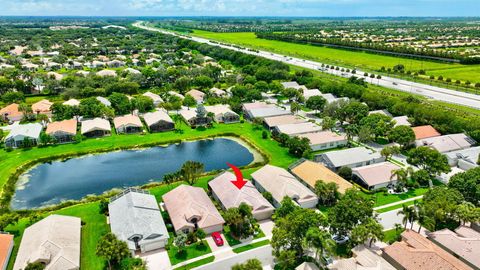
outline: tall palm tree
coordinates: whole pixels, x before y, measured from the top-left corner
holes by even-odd
[[[305,242],[306,246],[307,246],[314,249],[315,251],[315,260],[319,260],[319,254],[324,254],[325,251],[330,251],[335,245],[335,244],[331,238],[330,234],[326,231],[318,228],[319,227],[311,227],[307,232],[305,238]]]
[[[413,217],[413,212],[411,208],[412,207],[407,206],[406,204],[402,204],[402,210],[398,211],[397,214],[398,215],[404,214],[403,215],[402,223],[404,224],[404,229],[408,228],[407,227],[407,223],[411,221]]]

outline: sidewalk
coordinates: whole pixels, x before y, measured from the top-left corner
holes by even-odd
[[[414,197],[404,200],[388,204],[380,206],[373,208],[373,210],[377,210],[389,207],[391,206],[400,205],[407,202],[422,199],[423,197],[423,195],[419,195],[421,196]]]

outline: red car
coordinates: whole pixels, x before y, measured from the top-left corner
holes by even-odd
[[[213,232],[212,235],[212,237],[214,241],[217,246],[223,246],[224,244],[224,242],[221,236],[220,232]]]

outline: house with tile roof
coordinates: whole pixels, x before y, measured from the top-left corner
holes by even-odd
[[[242,202],[252,207],[252,211],[253,217],[257,220],[262,220],[270,218],[274,212],[274,208],[255,187],[249,180],[241,189],[238,189],[231,181],[236,179],[236,177],[232,172],[225,171],[210,181],[208,185],[213,197],[219,202],[224,210],[235,207],[238,207]]]
[[[144,253],[166,247],[169,237],[167,229],[155,197],[145,190],[130,188],[125,190],[121,193],[111,198],[108,206],[111,231],[116,235],[118,239],[127,243],[129,249],[133,254],[137,251]]]
[[[332,264],[328,265],[328,269],[333,270],[395,270],[396,268],[394,267],[378,254],[367,248],[363,245],[359,245],[352,249],[353,256],[350,258],[341,259],[337,260]]]
[[[117,134],[130,134],[142,132],[143,128],[143,125],[140,119],[137,115],[129,114],[128,115],[120,116],[115,117],[113,121]]]
[[[10,131],[5,138],[5,147],[17,148],[23,146],[26,139],[28,139],[32,145],[37,145],[39,141],[40,134],[42,130],[42,125],[38,123],[31,123],[27,124],[23,124],[17,125],[12,126]]]
[[[214,120],[218,123],[235,123],[240,121],[240,117],[238,114],[231,110],[229,105],[223,104],[217,104],[215,105],[209,106],[205,106],[206,111],[213,114],[214,116]]]
[[[352,169],[353,180],[369,190],[375,190],[393,185],[397,184],[397,177],[394,173],[395,171],[400,169],[401,167],[395,164],[388,162],[383,162],[360,167],[357,167]]]
[[[265,166],[251,174],[252,182],[261,193],[266,191],[272,194],[273,200],[273,205],[276,207],[280,207],[282,201],[285,196],[289,197],[301,207],[304,208],[312,208],[316,207],[318,200],[317,196],[308,188],[298,181],[295,177],[285,169],[271,165],[265,165]]]
[[[289,114],[291,115],[285,115],[269,117],[263,119],[264,124],[268,129],[273,130],[274,127],[281,125],[290,124],[295,124],[308,122],[305,119],[298,116],[293,115]]]
[[[150,132],[159,132],[173,130],[175,127],[174,122],[166,111],[164,110],[159,109],[158,111],[145,113],[143,116],[143,118]]]
[[[427,146],[431,148],[436,150],[441,153],[444,153],[452,151],[456,151],[469,148],[477,143],[471,138],[467,135],[463,133],[456,134],[451,134],[422,139],[414,141],[417,147],[423,146]]]
[[[19,105],[15,103],[13,103],[1,109],[0,110],[0,116],[4,121],[8,121],[13,122],[22,120],[23,116],[23,114],[20,110],[19,112]]]
[[[272,132],[277,135],[281,134],[285,134],[291,137],[298,136],[302,135],[303,134],[313,133],[322,131],[322,128],[318,125],[314,123],[309,122],[305,122],[303,123],[289,124],[279,125],[275,127],[274,128]]]
[[[56,142],[61,143],[72,142],[77,132],[77,120],[73,119],[69,119],[71,120],[67,120],[52,122],[47,125],[46,133],[54,138]]]
[[[313,151],[317,151],[329,149],[346,146],[348,143],[347,137],[344,135],[340,135],[336,133],[329,131],[319,131],[321,132],[316,132],[303,134],[299,134],[298,137],[303,138],[307,138],[310,142],[310,146]]]
[[[188,233],[196,230],[200,228],[208,234],[215,232],[222,232],[225,221],[212,202],[205,191],[199,187],[188,186],[183,184],[165,194],[162,197],[166,209],[169,215],[174,228],[175,232],[179,232]],[[179,198],[183,198],[180,201]]]
[[[9,234],[5,233],[0,233],[0,270],[6,270],[9,263],[10,257],[11,256],[14,245],[14,235]]]
[[[153,93],[149,91],[148,91],[141,95],[151,98],[155,107],[156,107],[160,104],[164,102],[162,98],[157,94]]]
[[[198,104],[203,103],[205,95],[205,93],[201,91],[194,89],[193,89],[189,91],[184,95],[189,95],[193,97],[193,98],[197,103]]]
[[[436,137],[441,135],[437,130],[430,125],[423,125],[425,126],[421,126],[413,127],[412,129],[414,132],[416,139],[417,140],[425,139],[427,138]]]
[[[36,114],[44,114],[50,116],[51,116],[52,112],[51,113],[51,108],[53,104],[53,103],[46,99],[44,99],[42,100],[37,102],[33,104],[32,104],[31,108],[33,113]]]
[[[111,134],[111,130],[110,123],[108,120],[101,118],[97,118],[89,120],[85,120],[81,122],[81,134],[88,137],[99,137],[109,135]]]
[[[23,270],[30,263],[38,262],[45,265],[45,270],[55,270],[59,269],[66,270],[76,270],[80,269],[81,224],[81,219],[77,217],[58,215],[50,215],[25,229],[16,258],[13,270]]]
[[[332,151],[321,154],[315,156],[315,161],[323,163],[326,166],[334,170],[337,170],[344,166],[352,168],[364,166],[381,162],[385,160],[379,153],[364,147],[357,147],[353,148],[345,149],[342,150]]]

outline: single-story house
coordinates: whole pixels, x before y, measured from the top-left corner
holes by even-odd
[[[97,118],[89,120],[85,120],[81,122],[81,134],[88,137],[99,137],[109,135],[111,134],[111,128],[110,123],[108,120],[101,118]]]
[[[59,73],[50,71],[50,72],[47,73],[47,76],[48,78],[52,78],[58,81],[62,80],[64,76],[65,75],[63,75]]]
[[[260,118],[264,118],[285,115],[289,115],[292,113],[288,111],[273,104],[268,104],[264,102],[260,102],[256,101],[257,102],[249,103],[245,103],[242,105],[242,109],[244,113],[244,116],[249,119]]]
[[[440,136],[441,134],[434,128],[430,125],[423,125],[425,126],[421,126],[413,127],[412,129],[414,132],[416,139],[417,140],[423,139]]]
[[[138,70],[136,69],[134,69],[129,67],[129,68],[124,69],[124,72],[128,72],[126,73],[137,75],[142,73]]]
[[[473,147],[460,150],[452,151],[444,154],[447,156],[447,157],[449,165],[453,167],[456,166],[464,170],[468,170],[472,168],[480,166],[478,165],[480,154],[480,146],[476,146],[478,147]]]
[[[290,124],[295,124],[308,122],[305,119],[298,116],[293,115],[289,114],[291,115],[283,115],[279,116],[269,117],[263,119],[265,125],[268,129],[273,130],[274,127],[281,125]]]
[[[335,261],[334,263],[327,266],[329,270],[365,270],[369,269],[374,270],[374,269],[383,270],[396,270],[396,268],[394,267],[378,254],[362,245],[359,245],[352,249],[353,256],[350,258],[340,259]]]
[[[469,227],[463,225],[452,231],[448,228],[441,230],[429,233],[428,238],[433,242],[448,252],[468,265],[475,269],[480,269],[480,257],[478,251],[480,251],[480,232],[477,231]]]
[[[234,123],[239,122],[240,118],[239,115],[230,109],[229,105],[221,104],[216,104],[218,105],[206,106],[205,107],[206,111],[214,114],[214,120],[219,123]]]
[[[163,202],[172,222],[175,232],[179,232],[188,233],[200,228],[208,234],[215,232],[222,232],[225,221],[208,196],[204,189],[198,187],[188,186],[183,184],[162,196]]]
[[[101,102],[101,103],[107,107],[110,107],[111,106],[111,102],[106,98],[101,96],[97,96],[96,99]]]
[[[55,270],[59,269],[66,270],[76,270],[80,269],[81,228],[81,219],[77,217],[58,215],[50,215],[25,229],[16,258],[13,270],[23,270],[30,263],[38,262],[45,265],[45,270]]]
[[[223,97],[227,95],[227,92],[224,90],[214,87],[209,90],[209,92],[218,97]]]
[[[423,146],[427,146],[433,148],[441,153],[445,153],[447,152],[460,150],[464,149],[469,148],[475,144],[476,142],[471,138],[467,135],[463,133],[456,134],[452,134],[434,137],[417,140],[415,142],[416,147]]]
[[[62,103],[63,105],[70,106],[78,106],[80,105],[80,101],[76,99],[69,99],[69,100]]]
[[[173,91],[169,91],[168,94],[171,96],[175,96],[181,99],[182,101],[185,97],[183,95],[177,92]]]
[[[165,110],[158,110],[154,112],[149,112],[144,114],[143,117],[148,128],[150,132],[157,132],[173,130],[175,127],[174,122]]]
[[[117,75],[116,71],[115,70],[111,70],[104,69],[104,70],[99,71],[95,74],[98,76],[103,77],[111,76],[112,77],[116,77]]]
[[[270,218],[274,212],[274,208],[253,185],[249,180],[240,190],[230,181],[237,179],[233,173],[227,171],[217,176],[208,183],[208,185],[213,197],[219,202],[224,210],[235,207],[238,207],[241,203],[245,203],[252,207],[252,211],[253,217],[257,220],[262,220]]]
[[[151,98],[153,100],[154,106],[158,106],[161,103],[163,103],[163,99],[158,95],[149,91],[148,91],[143,94],[143,96],[145,96]]]
[[[326,167],[323,164],[303,159],[293,164],[289,169],[291,173],[294,175],[302,182],[313,191],[315,187],[316,182],[320,180],[324,181],[326,183],[330,183],[332,182],[338,185],[338,191],[341,193],[345,193],[346,190],[354,186],[349,182]]]
[[[395,123],[394,127],[399,126],[411,126],[411,124],[408,120],[408,116],[396,116],[398,117],[393,117],[392,119]]]
[[[310,142],[310,146],[313,151],[317,151],[322,150],[335,148],[347,145],[348,141],[346,135],[340,135],[336,133],[329,131],[320,131],[322,132],[307,133],[298,135],[298,137],[303,138],[307,138]]]
[[[129,249],[133,254],[137,251],[144,253],[165,247],[168,243],[169,235],[161,213],[155,197],[145,190],[130,188],[125,190],[121,193],[110,199],[108,207],[109,211],[109,218],[111,230],[119,239],[127,243]]]
[[[338,98],[332,94],[331,93],[328,93],[320,95],[326,100],[327,104],[334,103],[332,102],[337,102],[341,100],[347,101],[349,100],[348,97],[344,97]]]
[[[291,124],[279,125],[275,127],[274,126],[273,133],[276,134],[282,134],[282,133],[292,137],[298,135],[316,132],[322,131],[322,128],[318,125],[314,123],[308,122],[303,123]]]
[[[432,242],[423,236],[411,230],[406,230],[401,235],[402,240],[385,247],[383,249],[382,257],[397,269],[411,270],[424,269],[439,269],[462,270],[472,270],[472,268],[460,260]]]
[[[441,174],[436,176],[436,179],[445,184],[448,184],[449,180],[455,175],[459,173],[462,173],[466,171],[462,169],[457,167],[452,167],[450,172],[446,173],[441,173]]]
[[[108,61],[106,64],[110,67],[116,67],[116,68],[120,67],[125,66],[125,62],[123,61],[118,60],[114,59],[116,60]]]
[[[272,194],[273,200],[273,204],[275,207],[279,207],[284,197],[288,196],[302,208],[312,208],[316,207],[318,200],[317,196],[308,188],[301,183],[290,173],[285,169],[271,165],[266,165],[250,175],[253,183],[261,193],[266,191]]]
[[[373,111],[369,111],[368,115],[369,113],[369,115],[374,114],[380,114],[385,116],[392,117],[392,114],[390,113],[386,110],[375,110]]]
[[[354,147],[356,148],[343,149],[345,150],[331,151],[326,153],[320,154],[315,156],[315,160],[323,163],[328,167],[333,170],[337,170],[344,166],[352,168],[364,166],[381,162],[382,162],[386,159],[380,155],[380,153],[370,150],[364,147]]]
[[[54,104],[46,99],[44,99],[42,100],[37,102],[33,104],[32,104],[31,108],[33,113],[38,114],[52,115],[51,114],[51,106]]]
[[[394,175],[394,171],[400,169],[399,166],[389,162],[383,162],[360,167],[353,168],[352,171],[353,179],[361,185],[370,190],[374,190],[386,187],[390,185],[395,185],[397,181],[397,177]]]
[[[180,116],[185,120],[190,127],[204,126],[209,124],[212,121],[207,116],[203,117],[197,117],[197,113],[195,109],[183,109],[179,111]]]
[[[292,81],[288,82],[281,82],[281,84],[285,89],[290,88],[299,89],[301,86],[295,81]]]
[[[20,110],[19,112],[19,105],[15,103],[13,103],[1,109],[0,110],[0,117],[5,121],[10,121],[12,122],[19,121],[23,118],[23,114]]]
[[[116,132],[119,134],[123,133],[128,134],[137,133],[142,132],[143,126],[143,125],[139,117],[135,115],[129,114],[130,115],[119,116],[115,117],[113,121]]]
[[[14,236],[10,234],[4,233],[0,233],[0,270],[6,270],[9,263],[10,258],[14,245]]]
[[[22,147],[25,139],[28,139],[33,145],[37,145],[39,141],[40,134],[42,130],[42,125],[39,123],[31,123],[27,124],[23,124],[17,125],[12,126],[9,134],[5,138],[5,146],[13,148]]]
[[[322,93],[317,89],[305,89],[307,90],[303,90],[303,94],[305,101],[312,97],[317,96],[322,96]]]
[[[193,97],[193,98],[197,103],[198,104],[203,103],[205,95],[205,93],[201,91],[194,89],[193,89],[189,91],[184,95],[189,95]]]
[[[46,133],[47,134],[53,137],[57,142],[62,143],[67,142],[71,142],[74,138],[77,132],[77,120],[73,119],[69,119],[71,120],[66,120],[53,122],[48,124],[47,126]]]

